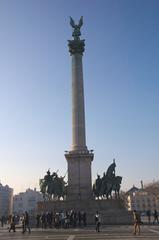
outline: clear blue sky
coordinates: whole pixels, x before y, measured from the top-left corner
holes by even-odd
[[[28,187],[38,187],[38,180],[43,177],[49,167],[53,171],[59,170],[59,175],[65,175],[67,166],[63,151],[69,150],[72,142],[71,135],[71,58],[68,53],[67,40],[71,38],[71,28],[69,24],[69,15],[78,21],[80,16],[84,15],[84,25],[82,29],[82,36],[86,41],[86,48],[83,59],[84,72],[87,145],[89,149],[94,149],[95,157],[92,165],[93,179],[96,177],[96,173],[102,174],[116,157],[116,174],[123,176],[122,189],[129,189],[133,184],[139,185],[141,179],[146,183],[159,178],[159,68],[159,0],[90,0],[82,1],[70,0],[66,1],[56,0],[0,0],[0,7],[0,178],[1,182],[14,188],[15,192],[23,191]]]

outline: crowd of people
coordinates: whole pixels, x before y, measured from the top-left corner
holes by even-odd
[[[140,227],[143,223],[140,212],[135,210],[133,211],[134,223],[134,235],[138,235],[136,234],[140,235],[141,229]],[[159,225],[159,222],[158,213],[156,209],[152,212],[149,210],[146,211],[146,215],[148,219],[148,222],[150,225],[151,221],[151,217],[153,217],[152,225],[153,224],[158,223]]]
[[[57,212],[54,214],[51,212],[46,212],[41,214],[37,214],[36,219],[36,227],[38,228],[40,227],[45,228],[49,227],[50,228],[54,227],[57,228],[65,228],[74,227],[72,228],[79,227],[86,227],[87,223],[87,219],[86,212],[82,211],[75,212],[77,211],[73,210],[70,210],[72,211],[63,211]]]
[[[152,212],[149,210],[146,211],[146,213],[148,220],[149,225],[151,222],[151,217],[153,217],[152,223],[154,224],[157,223],[159,224],[159,222],[158,213],[156,209]]]
[[[53,228],[53,227],[58,229],[61,228],[68,228],[73,227],[71,228],[82,227],[86,227],[87,225],[87,217],[86,212],[82,211],[79,211],[72,210],[68,211],[60,211],[55,213],[51,212],[43,212],[42,214],[38,214],[35,216],[29,216],[29,214],[26,210],[21,216],[13,214],[8,217],[4,216],[0,217],[1,227],[8,226],[9,233],[11,231],[16,232],[16,227],[20,225],[22,229],[22,233],[25,233],[27,231],[31,234],[31,230],[30,226],[38,228],[45,228],[43,229],[49,228]],[[31,219],[31,225],[30,222],[30,217]]]
[[[44,212],[41,214],[37,214],[36,217],[31,216],[32,220],[32,227],[41,228],[45,229],[48,228],[56,228],[58,229],[63,228],[68,229],[66,228],[86,227],[87,225],[87,216],[85,211],[79,211],[72,210],[68,211],[60,211],[55,213],[51,212]],[[31,232],[30,221],[30,217],[27,211],[25,211],[21,216],[17,215],[10,215],[9,217],[3,216],[0,217],[1,227],[4,227],[5,225],[9,225],[8,229],[9,233],[11,231],[16,232],[16,226],[20,224],[22,231],[23,234],[28,231],[30,234]],[[140,227],[143,223],[141,219],[141,215],[139,211],[134,210],[133,212],[134,222],[134,234],[136,235],[140,235]],[[147,218],[148,222],[153,224],[157,223],[159,224],[158,212],[155,210],[152,212],[148,210],[146,213]],[[97,211],[96,211],[94,220],[96,232],[100,232],[100,228],[102,220],[101,219],[101,214]],[[151,217],[153,217],[153,219],[151,222]]]
[[[22,229],[22,233],[24,233],[28,230],[29,233],[31,233],[30,223],[29,219],[29,215],[27,211],[25,211],[23,215],[22,213],[22,216],[17,215],[13,214],[7,217],[6,216],[2,216],[0,219],[1,223],[1,227],[4,227],[6,225],[8,226],[9,224],[8,230],[9,232],[14,231],[12,232],[16,232],[16,225],[21,225]]]

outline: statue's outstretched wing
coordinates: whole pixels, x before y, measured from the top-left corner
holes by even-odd
[[[73,19],[72,18],[71,16],[70,18],[70,25],[74,28],[75,27],[75,23]]]
[[[80,17],[82,18],[80,18],[78,26],[81,27],[83,24],[83,16]]]

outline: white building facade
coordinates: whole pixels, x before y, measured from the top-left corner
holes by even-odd
[[[140,190],[136,190],[133,192],[134,191],[129,191],[127,197],[127,204],[128,210],[132,211],[135,210],[142,212],[147,212],[148,210],[152,212],[155,210],[157,210],[159,213],[159,198],[153,194],[149,193],[143,189],[138,189]]]
[[[26,192],[22,192],[14,196],[13,201],[13,212],[20,215],[27,211],[30,213],[34,213],[35,212],[37,208],[37,204],[38,202],[43,200],[43,197],[41,193],[35,189],[34,190],[30,189],[27,189]]]
[[[3,216],[8,216],[12,214],[13,204],[13,189],[8,186],[9,185],[3,186],[0,182],[0,217]]]

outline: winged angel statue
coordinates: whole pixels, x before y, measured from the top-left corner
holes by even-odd
[[[78,40],[81,38],[79,38],[81,35],[80,28],[82,27],[83,23],[83,17],[82,15],[77,26],[77,23],[76,25],[73,19],[72,18],[71,16],[70,19],[70,24],[74,30],[73,31],[72,35],[74,38],[74,40]]]

